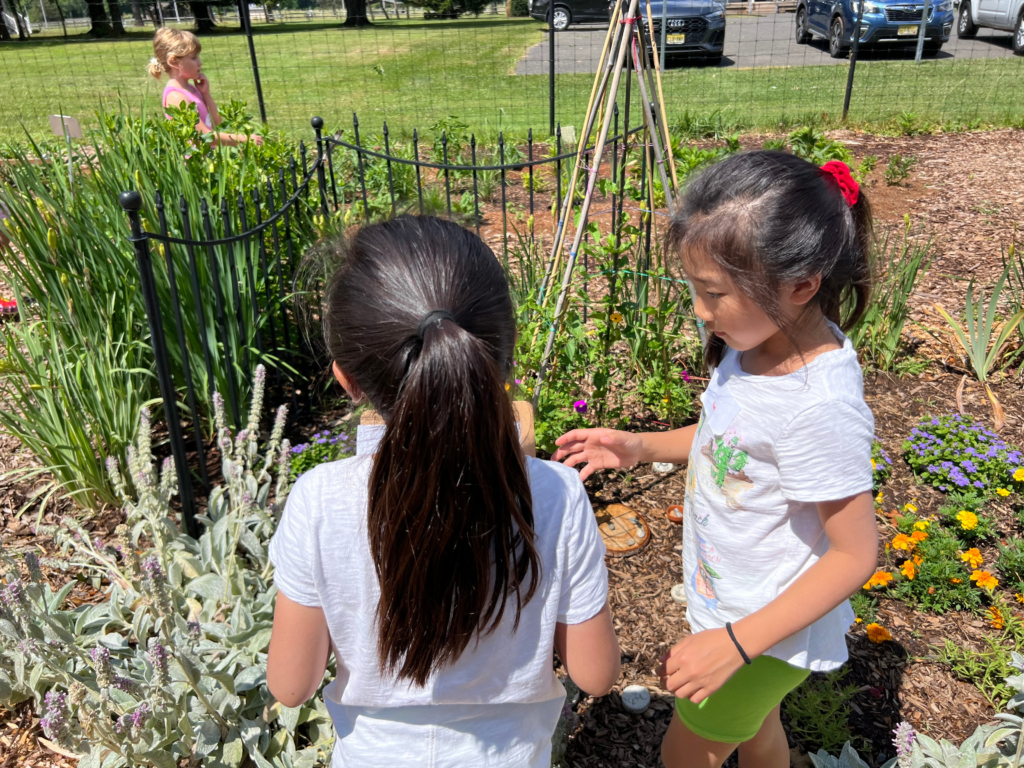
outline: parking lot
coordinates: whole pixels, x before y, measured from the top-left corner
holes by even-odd
[[[816,37],[809,45],[796,45],[794,31],[795,17],[791,12],[761,16],[737,16],[728,18],[722,67],[750,68],[823,65],[846,63],[847,59],[834,59],[829,56],[826,40]],[[574,27],[556,34],[555,74],[570,74],[596,71],[606,31],[604,27],[589,25]],[[1010,33],[980,28],[976,38],[959,40],[954,29],[949,41],[934,59],[958,59],[1001,58],[1013,56]],[[545,35],[545,41],[530,48],[515,69],[517,75],[547,74],[549,70],[549,42]],[[861,61],[913,57],[913,49],[906,51],[862,51],[859,55]],[[703,66],[700,62],[684,61],[668,65]],[[657,7],[657,0],[652,0],[652,14]]]

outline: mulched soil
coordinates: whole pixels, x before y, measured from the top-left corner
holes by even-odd
[[[879,224],[899,227],[908,213],[919,237],[932,237],[937,255],[912,300],[912,319],[935,332],[941,327],[932,306],[938,302],[951,311],[961,307],[970,277],[986,288],[998,275],[1015,226],[1024,226],[1024,131],[1004,131],[888,138],[839,130],[829,135],[847,143],[857,159],[875,154],[879,164],[865,185]],[[608,559],[611,603],[623,656],[623,677],[613,693],[598,700],[583,698],[578,708],[582,722],[566,757],[573,766],[659,766],[659,746],[672,712],[672,698],[659,688],[653,669],[661,652],[688,632],[684,610],[670,599],[669,589],[682,580],[679,527],[665,520],[664,508],[683,499],[682,471],[661,475],[642,465],[629,473],[600,473],[587,484],[594,506],[622,502],[640,511],[651,525],[651,541],[633,556]],[[850,706],[852,732],[868,744],[861,754],[875,767],[892,755],[891,730],[902,719],[931,736],[959,742],[995,713],[976,688],[955,678],[946,666],[935,661],[933,647],[947,637],[977,649],[991,627],[974,614],[926,615],[883,597],[877,618],[894,636],[892,643],[870,644],[862,627],[853,627],[847,637],[851,658],[847,680],[860,687]],[[903,439],[921,414],[956,411],[955,391],[963,373],[957,351],[943,333],[938,340],[915,325],[906,331],[918,354],[932,361],[920,376],[902,378],[881,374],[865,376],[865,393],[876,418],[876,430],[890,456],[898,458]],[[0,768],[74,765],[39,743],[38,719],[27,704],[0,715]],[[15,516],[44,477],[32,483],[0,480],[0,516],[3,547],[52,554],[54,543],[31,533],[39,508],[31,505],[19,521]],[[935,512],[939,504],[938,494],[916,485],[905,464],[896,460],[893,475],[886,485],[883,509],[889,511],[913,500],[924,515]],[[1024,444],[1024,394],[1017,376],[1006,376],[993,387],[1008,416],[1003,437]],[[882,179],[886,161],[894,154],[914,155],[918,160],[905,183],[889,188]],[[652,693],[652,706],[639,716],[626,712],[618,692],[629,684],[645,685]],[[990,424],[991,411],[983,389],[968,382],[963,395],[964,411]],[[13,441],[0,435],[0,472],[32,465],[30,457]],[[293,443],[345,417],[344,406],[332,406],[292,436]],[[549,195],[537,196],[535,227],[550,249]],[[110,536],[119,518],[111,509],[85,522],[96,535]],[[481,233],[500,255],[502,221],[490,211]],[[1019,525],[1008,509],[997,517],[1001,536],[1020,535]],[[83,580],[71,594],[75,600],[94,602],[103,594]],[[510,183],[508,196],[525,210],[529,198],[520,183]],[[805,747],[791,739],[794,766],[808,768]],[[71,508],[62,503],[46,509],[42,521],[53,523]],[[759,147],[767,136],[744,136],[744,147]],[[55,570],[49,574],[54,584],[77,576]],[[879,529],[891,535],[891,524],[882,514]],[[607,210],[609,201],[597,200],[595,210]]]

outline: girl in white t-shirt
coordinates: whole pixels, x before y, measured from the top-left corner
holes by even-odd
[[[504,273],[491,250],[473,233],[438,218],[406,216],[363,228],[341,247],[341,266],[330,282],[325,301],[325,336],[335,376],[355,402],[368,401],[387,422],[380,443],[359,443],[355,457],[317,467],[302,476],[292,490],[270,548],[278,591],[266,678],[272,694],[287,707],[297,706],[316,694],[333,651],[338,673],[323,694],[337,733],[333,756],[335,766],[550,767],[551,738],[563,705],[564,691],[553,671],[554,649],[579,687],[592,695],[605,695],[619,676],[619,651],[608,606],[604,547],[579,474],[559,464],[523,457],[507,386],[516,335],[513,307]]]
[[[677,696],[676,711],[662,745],[666,768],[718,768],[738,746],[741,768],[788,768],[789,750],[779,717],[780,701],[811,672],[835,670],[847,660],[845,634],[855,618],[846,600],[871,576],[877,560],[877,536],[871,490],[872,414],[864,402],[861,370],[849,340],[839,331],[862,315],[870,286],[868,202],[844,164],[832,161],[820,169],[787,153],[757,151],[733,156],[702,172],[687,188],[667,238],[696,292],[695,311],[711,336],[705,355],[712,372],[699,424],[666,433],[633,434],[602,429],[576,430],[561,437],[555,457],[571,466],[583,463],[582,478],[599,469],[626,467],[641,461],[688,462],[683,539],[683,564],[691,635],[678,642],[663,660],[663,685]]]

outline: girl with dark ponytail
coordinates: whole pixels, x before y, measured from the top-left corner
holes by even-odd
[[[601,468],[626,467],[640,461],[688,463],[682,550],[690,635],[679,641],[662,661],[662,686],[676,694],[676,711],[661,748],[665,768],[718,768],[738,748],[740,768],[787,768],[790,754],[778,712],[782,700],[812,672],[829,672],[847,661],[846,633],[855,619],[847,599],[871,578],[877,559],[877,534],[872,496],[873,417],[863,398],[863,382],[856,352],[842,331],[862,316],[869,294],[870,207],[846,165],[832,161],[821,168],[786,153],[756,151],[735,155],[703,171],[686,188],[667,240],[695,290],[695,312],[710,335],[705,357],[712,371],[699,424],[666,433],[633,434],[601,429],[573,431],[559,438],[555,457],[570,465],[584,464],[583,477]]]
[[[335,375],[355,401],[368,401],[387,422],[379,445],[359,444],[355,458],[316,467],[297,481],[269,549],[279,590],[266,676],[272,693],[286,706],[296,706],[317,693],[331,649],[336,656],[337,678],[323,693],[337,732],[334,759],[343,766],[550,766],[550,740],[562,707],[563,691],[553,672],[552,655],[556,648],[577,685],[591,694],[604,695],[619,676],[619,655],[608,607],[604,549],[579,475],[557,464],[523,457],[507,387],[516,335],[512,303],[503,271],[490,249],[470,231],[434,217],[404,217],[364,228],[339,246],[341,266],[329,283],[324,311],[325,336]]]

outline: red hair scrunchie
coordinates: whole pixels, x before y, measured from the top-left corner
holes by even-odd
[[[859,185],[853,178],[849,168],[846,164],[840,161],[829,161],[819,168],[823,173],[832,176],[838,184],[841,192],[848,205],[852,208],[857,202],[859,198]]]

